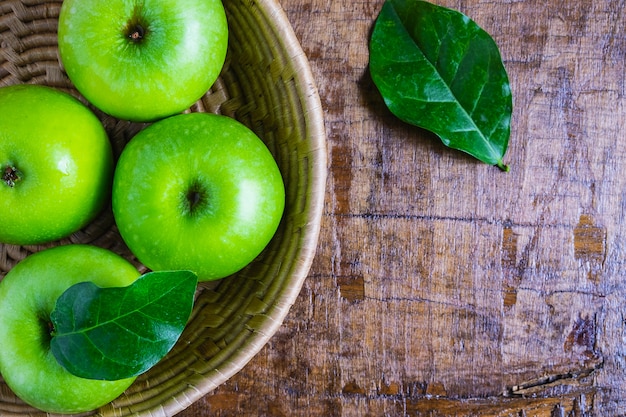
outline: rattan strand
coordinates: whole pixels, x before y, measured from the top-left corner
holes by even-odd
[[[254,130],[266,143],[274,155],[284,176],[287,194],[285,215],[276,236],[257,260],[240,272],[217,283],[202,284],[199,289],[192,317],[178,344],[162,362],[138,379],[120,398],[96,411],[83,414],[107,417],[138,416],[172,416],[210,392],[241,369],[263,346],[279,327],[298,294],[312,262],[319,233],[327,168],[323,115],[308,63],[283,11],[275,0],[224,0],[230,31],[229,51],[223,73],[210,91],[188,110],[221,113],[238,119]],[[66,76],[58,59],[56,27],[61,1],[0,0],[0,86],[21,83],[45,84],[67,91],[88,104],[76,91]],[[146,270],[130,253],[120,238],[109,207],[92,224],[68,238],[48,245],[25,247],[0,244],[0,277],[27,255],[53,245],[73,243],[90,243],[110,249],[132,261],[141,271]],[[117,156],[131,137],[146,126],[114,119],[95,110],[108,132]],[[0,379],[0,416],[42,416],[46,415],[22,403]]]

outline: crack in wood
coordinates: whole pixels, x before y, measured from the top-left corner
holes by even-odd
[[[512,397],[520,397],[557,385],[569,385],[567,381],[578,381],[591,375],[603,367],[604,363],[603,357],[600,360],[592,365],[592,366],[575,371],[545,376],[518,384],[511,387],[505,392],[505,396]]]

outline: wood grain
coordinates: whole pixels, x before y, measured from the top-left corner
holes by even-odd
[[[442,146],[435,136],[399,122],[388,113],[368,74],[368,37],[383,0],[282,0],[283,6],[310,61],[326,114],[330,169],[324,219],[316,260],[299,298],[278,334],[239,374],[179,415],[244,416],[626,416],[625,231],[622,221],[626,207],[625,82],[625,0],[527,0],[437,0],[433,2],[462,11],[491,33],[499,46],[513,87],[514,107],[511,142],[505,160],[512,170],[506,174]]]

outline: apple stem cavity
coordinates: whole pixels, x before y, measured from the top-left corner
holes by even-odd
[[[127,23],[124,34],[129,41],[134,44],[142,44],[147,35],[149,31],[148,27],[143,19],[143,11],[141,10],[141,6],[137,6],[133,13],[132,17]]]
[[[22,174],[15,166],[9,165],[4,168],[2,175],[2,181],[8,186],[12,188],[20,181],[22,180]]]

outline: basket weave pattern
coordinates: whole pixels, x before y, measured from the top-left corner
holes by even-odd
[[[286,210],[279,229],[267,248],[253,263],[235,275],[214,283],[200,285],[191,319],[178,343],[163,361],[142,376],[116,401],[86,415],[117,416],[173,416],[215,388],[242,368],[263,346],[279,327],[298,294],[309,270],[316,249],[321,219],[327,167],[323,118],[318,95],[306,59],[280,6],[272,0],[223,0],[229,23],[229,51],[222,74],[210,91],[189,110],[226,114],[243,122],[260,136],[273,154],[282,172],[286,188]],[[56,33],[58,17],[62,1],[0,0],[0,86],[22,83],[44,84],[68,92],[88,104],[73,87],[59,62]],[[48,246],[73,243],[87,243],[110,249],[132,261],[142,272],[146,270],[132,255],[121,240],[109,206],[96,220],[82,230],[61,241],[39,246],[0,245],[0,279],[21,259]],[[92,108],[105,126],[117,157],[126,143],[146,124],[119,121]],[[23,404],[0,378],[0,415],[4,417],[48,415]]]

